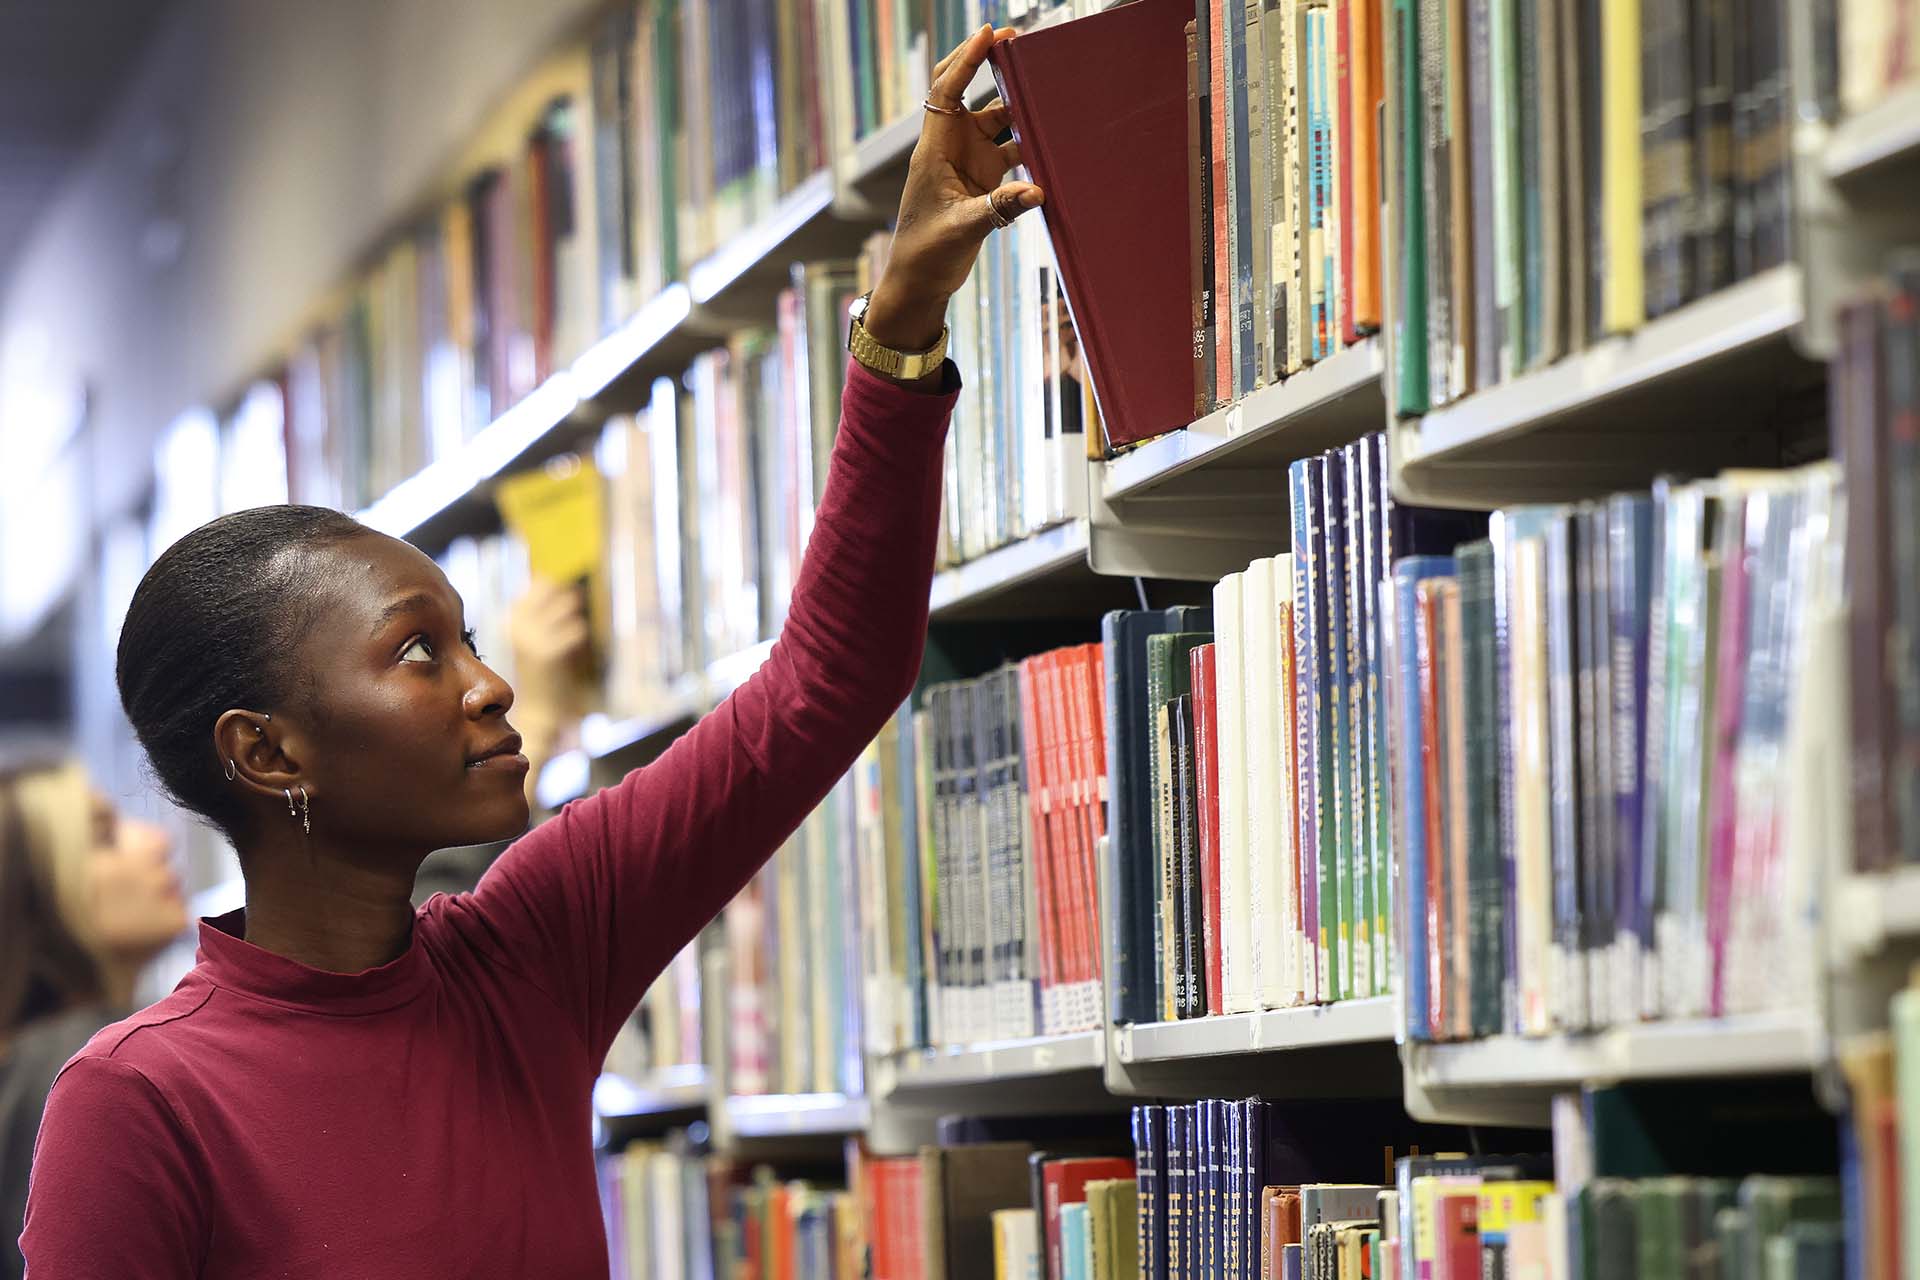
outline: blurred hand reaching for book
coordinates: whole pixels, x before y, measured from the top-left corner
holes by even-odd
[[[524,740],[524,752],[534,766],[527,777],[530,791],[545,761],[555,752],[562,732],[585,712],[585,684],[581,675],[589,644],[590,634],[583,590],[576,584],[556,584],[536,577],[509,610],[508,635],[514,670],[515,700],[511,718]]]
[[[1018,143],[995,141],[1008,128],[1007,106],[997,101],[978,111],[964,111],[966,90],[994,43],[1014,38],[1013,29],[982,26],[936,66],[927,101],[935,110],[925,111],[921,136],[910,161],[889,259],[875,288],[863,325],[882,344],[904,350],[925,350],[938,340],[949,297],[964,283],[987,235],[1025,210],[1041,205],[1044,193],[1031,182],[1003,181],[1009,169],[1020,163]]]

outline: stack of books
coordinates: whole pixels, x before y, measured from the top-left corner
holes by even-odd
[[[1284,0],[1280,3],[1211,5],[1201,0],[1188,38],[1190,269],[1193,295],[1196,416],[1321,360],[1380,328],[1382,313],[1378,207],[1383,79],[1382,0]]]
[[[1788,17],[1784,0],[1715,0],[1692,8],[1578,0],[1391,0],[1384,39],[1386,104],[1393,152],[1386,171],[1387,243],[1395,265],[1391,316],[1399,412],[1415,416],[1516,376],[1787,260],[1790,217]]]
[[[1637,1021],[1812,1006],[1824,806],[1816,760],[1843,741],[1823,679],[1840,655],[1815,651],[1818,619],[1836,609],[1840,530],[1836,467],[1821,463],[1792,471],[1725,473],[1708,481],[1660,481],[1651,494],[1496,513],[1489,539],[1395,563],[1392,602],[1397,680],[1393,749],[1408,1035],[1416,1040],[1577,1030]]]
[[[709,1206],[709,1162],[700,1143],[678,1130],[662,1142],[637,1142],[598,1159],[598,1179],[603,1217],[607,1225],[611,1273],[621,1280],[688,1279],[734,1273],[715,1271],[714,1234]]]

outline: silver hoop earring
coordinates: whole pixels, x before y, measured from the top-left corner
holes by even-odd
[[[310,836],[311,832],[310,813],[310,801],[306,788],[301,786],[301,816],[304,834]]]
[[[295,808],[290,788],[283,788],[283,793],[286,797],[289,808],[289,813],[290,817],[298,817],[297,812]]]
[[[234,781],[236,777],[236,769],[233,760],[230,758],[225,761],[224,774],[226,779],[230,782]]]

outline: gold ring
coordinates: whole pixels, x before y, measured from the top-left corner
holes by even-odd
[[[956,107],[943,107],[936,104],[931,99],[931,90],[923,101],[923,108],[926,112],[947,116],[958,116],[967,114],[964,104]]]

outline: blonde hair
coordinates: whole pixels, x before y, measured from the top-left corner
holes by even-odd
[[[0,1046],[21,1026],[79,1003],[102,997],[104,980],[98,956],[88,942],[94,928],[87,891],[87,859],[92,849],[92,794],[83,768],[62,764],[0,777]]]
[[[86,771],[78,763],[67,763],[21,775],[14,787],[29,856],[37,873],[52,892],[56,909],[68,930],[92,951],[94,920],[88,894],[87,861],[93,851],[93,791]]]

